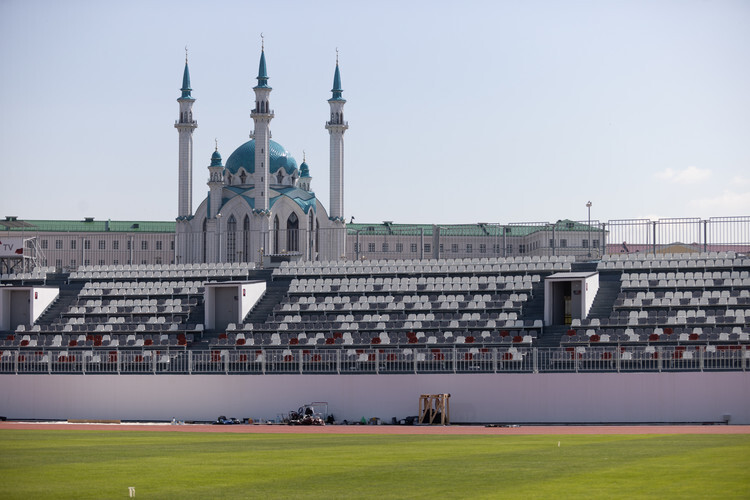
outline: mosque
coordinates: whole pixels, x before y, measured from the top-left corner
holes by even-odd
[[[193,212],[193,146],[192,135],[197,126],[192,110],[193,102],[187,58],[185,65],[179,105],[179,117],[175,124],[179,137],[178,184],[178,212],[175,229],[175,263],[234,262],[257,262],[268,259],[336,260],[345,254],[346,232],[343,210],[344,188],[343,182],[344,166],[343,136],[348,127],[343,112],[346,101],[342,96],[341,79],[337,57],[330,100],[330,117],[325,126],[330,135],[330,214],[312,190],[310,170],[304,159],[300,166],[281,144],[271,139],[270,123],[275,116],[271,106],[265,52],[261,49],[254,105],[250,115],[255,125],[249,141],[237,147],[224,163],[217,147],[213,153],[208,168],[208,195]]]

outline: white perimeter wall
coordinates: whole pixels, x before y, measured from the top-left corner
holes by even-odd
[[[186,420],[212,420],[220,415],[268,419],[314,401],[328,401],[330,412],[339,420],[379,417],[388,423],[392,417],[401,418],[418,413],[419,394],[450,393],[451,417],[454,422],[557,423],[718,422],[728,413],[733,424],[750,424],[750,372],[684,373],[509,374],[423,375],[14,375],[0,375],[0,415],[16,419],[72,419],[168,420],[173,417]]]

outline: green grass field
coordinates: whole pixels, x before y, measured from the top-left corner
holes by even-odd
[[[78,498],[83,499],[128,498],[128,486],[135,487],[138,499],[291,498],[525,498],[750,498],[750,435],[443,436],[186,433],[29,430],[1,430],[0,435],[0,499]]]

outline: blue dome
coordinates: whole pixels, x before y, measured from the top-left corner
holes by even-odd
[[[225,168],[232,174],[236,175],[241,167],[249,173],[255,173],[255,140],[250,140],[239,147],[229,156]],[[281,145],[270,139],[270,173],[272,174],[283,168],[288,175],[292,175],[297,169],[297,165],[296,161]]]
[[[222,159],[220,154],[217,149],[212,155],[211,158],[211,166],[222,166]]]

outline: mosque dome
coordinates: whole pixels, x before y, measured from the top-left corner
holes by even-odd
[[[247,173],[255,173],[255,140],[250,140],[239,147],[230,155],[226,162],[226,170],[231,174],[236,175],[240,168],[244,168]],[[270,152],[270,174],[274,174],[280,169],[284,169],[287,175],[292,175],[297,169],[297,164],[295,159],[281,145],[271,139],[269,142]]]
[[[222,159],[220,154],[217,149],[212,155],[211,158],[211,166],[222,166]]]

